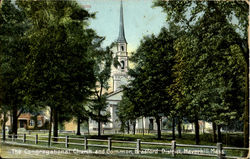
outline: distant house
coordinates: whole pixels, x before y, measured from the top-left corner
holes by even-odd
[[[23,128],[27,130],[28,129],[32,129],[36,126],[35,125],[34,115],[33,115],[29,113],[22,113],[18,118],[18,128]],[[43,127],[46,122],[47,118],[45,115],[42,114],[37,116],[37,128],[39,128]],[[12,120],[10,115],[8,118],[8,121],[6,123],[6,128],[7,126],[9,130],[11,127]]]
[[[33,115],[32,115],[28,113],[24,113],[26,114],[21,114],[19,118],[18,119],[18,127],[20,128],[31,129],[35,127],[35,122],[33,118]],[[44,115],[38,115],[37,118],[37,126],[38,128],[43,126],[45,123],[46,119]]]
[[[200,133],[208,133],[212,132],[212,124],[213,123],[209,122],[203,120],[199,120],[199,129]],[[195,130],[194,123],[191,123],[187,122],[182,124],[182,128],[184,132],[195,132]]]

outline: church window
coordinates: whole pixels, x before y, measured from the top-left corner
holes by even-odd
[[[121,69],[124,69],[124,63],[125,65],[124,61],[121,61]]]
[[[124,51],[124,46],[122,44],[121,49],[121,51]]]

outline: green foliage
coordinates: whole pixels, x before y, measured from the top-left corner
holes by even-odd
[[[29,27],[29,24],[26,18],[24,13],[22,9],[17,9],[14,5],[10,0],[4,0],[0,9],[0,61],[0,93],[1,103],[0,107],[1,111],[5,113],[8,111],[12,112],[13,122],[12,127],[13,133],[17,133],[17,118],[19,114],[23,111],[26,106],[23,100],[23,95],[22,93],[25,88],[25,83],[21,79],[22,73],[24,68],[26,64],[25,57],[27,55],[28,47],[27,41],[24,39],[25,33]]]
[[[174,62],[174,53],[173,44],[175,39],[167,29],[163,28],[158,36],[152,35],[144,38],[141,42],[140,46],[132,56],[131,59],[132,62],[136,63],[136,68],[129,70],[129,74],[132,78],[132,79],[126,89],[126,97],[133,103],[134,107],[134,111],[138,113],[137,116],[144,116],[148,117],[151,116],[155,117],[158,122],[162,115],[168,116],[173,107],[170,95],[166,90],[169,88],[173,80],[172,75],[172,69]],[[158,126],[158,136],[160,139],[160,130]],[[159,121],[157,125],[159,126]]]
[[[94,30],[88,28],[88,20],[95,16],[84,9],[80,7],[76,1],[51,1],[47,0],[43,1],[37,1],[29,0],[27,1],[17,0],[18,7],[25,11],[25,14],[31,24],[30,29],[26,32],[25,39],[28,43],[29,47],[28,55],[24,56],[26,64],[22,76],[22,81],[26,83],[26,88],[23,92],[26,103],[32,104],[36,104],[40,106],[48,106],[51,108],[50,129],[51,130],[52,115],[53,116],[54,128],[54,136],[57,136],[58,122],[68,121],[72,116],[71,107],[76,107],[80,105],[90,96],[95,85],[95,77],[94,70],[95,60],[93,56],[94,54],[94,49],[100,45],[101,37],[97,36]],[[68,114],[60,113],[61,112],[68,112]],[[51,132],[50,130],[49,136],[51,136]]]
[[[25,10],[27,16],[32,23],[32,27],[29,31],[27,37],[29,43],[30,51],[26,59],[27,61],[23,78],[29,85],[27,92],[26,98],[35,101],[42,101],[44,105],[49,105],[57,108],[81,102],[88,96],[90,91],[94,86],[95,79],[93,70],[94,64],[94,60],[92,57],[92,47],[95,42],[94,40],[98,38],[93,30],[87,28],[87,20],[93,16],[83,9],[74,1],[42,1],[38,2],[30,1],[18,1],[18,5]]]
[[[27,29],[27,24],[25,24],[25,18],[24,13],[16,8],[9,0],[4,0],[0,12],[0,46],[1,44],[0,53],[0,64],[1,70],[0,74],[1,86],[0,84],[1,90],[2,104],[7,105],[20,103],[21,99],[17,96],[22,88],[20,81],[20,76],[23,69],[25,65],[25,49],[27,48],[27,44],[23,40],[24,33]]]
[[[108,81],[110,78],[111,71],[111,67],[113,60],[112,53],[113,55],[113,53],[110,48],[112,48],[114,44],[110,44],[112,45],[108,47],[104,50],[104,49],[95,50],[95,57],[94,74],[96,78],[96,84],[93,95],[92,100],[89,104],[90,111],[91,111],[90,115],[91,119],[92,119],[98,122],[98,133],[99,137],[101,133],[100,126],[101,122],[106,123],[110,120],[107,119],[110,117],[110,114],[106,109],[108,105],[107,101],[107,97],[108,93],[104,91],[108,90],[109,86]]]
[[[131,122],[135,122],[136,118],[139,117],[137,112],[135,112],[135,105],[133,105],[133,103],[127,98],[126,94],[126,90],[123,91],[124,95],[122,98],[122,99],[119,103],[117,108],[117,112],[116,113],[121,123],[121,131],[123,131],[124,133],[125,128],[129,126],[128,124]]]
[[[189,34],[178,39],[175,43],[175,49],[178,51],[175,57],[176,61],[176,64],[174,68],[175,72],[174,74],[176,78],[175,82],[172,86],[172,93],[177,104],[177,106],[181,106],[182,109],[186,109],[189,117],[193,118],[192,115],[197,113],[205,119],[211,121],[215,121],[218,125],[222,124],[226,124],[231,120],[233,120],[241,115],[243,108],[242,102],[243,98],[244,76],[244,66],[241,65],[244,63],[244,57],[239,45],[238,45],[237,41],[241,40],[239,35],[234,30],[231,25],[227,22],[226,18],[215,6],[212,2],[209,5],[202,18],[198,21]]]
[[[173,64],[173,57],[174,53],[173,46],[174,38],[170,34],[167,29],[163,28],[160,33],[157,37],[153,35],[149,37],[144,37],[139,48],[137,50],[135,54],[131,57],[132,62],[136,63],[136,67],[132,70],[131,69],[129,73],[132,78],[131,82],[128,87],[128,97],[135,105],[139,111],[140,109],[141,115],[148,116],[159,116],[159,114],[164,112],[167,116],[172,105],[170,100],[167,99],[171,98],[166,90],[172,82],[171,71]]]
[[[176,62],[173,71],[174,82],[168,91],[171,95],[176,106],[171,111],[179,114],[183,112],[184,116],[188,117],[190,122],[197,118],[215,122],[219,125],[228,124],[229,122],[241,117],[243,113],[243,107],[244,93],[246,94],[245,99],[245,105],[248,109],[248,85],[243,85],[248,79],[248,60],[247,35],[247,27],[248,5],[244,2],[240,2],[198,1],[166,1],[156,0],[153,5],[162,7],[167,16],[167,20],[171,27],[175,25],[182,31],[183,35],[178,34],[177,39],[174,43],[174,48],[177,52],[174,58]],[[246,113],[245,118],[247,122],[248,115]],[[237,19],[236,26],[233,19]]]
[[[94,121],[106,123],[110,120],[107,119],[110,117],[110,113],[106,110],[108,103],[106,102],[107,96],[107,94],[102,94],[101,96],[96,98],[97,99],[94,99],[92,103],[90,103],[91,115],[90,114],[91,119],[96,120]]]

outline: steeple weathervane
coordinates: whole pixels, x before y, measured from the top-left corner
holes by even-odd
[[[125,38],[124,26],[123,13],[123,7],[122,0],[121,0],[120,11],[120,20],[119,35],[117,41],[119,43],[127,43],[126,39]]]

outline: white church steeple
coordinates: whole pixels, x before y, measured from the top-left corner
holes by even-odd
[[[119,31],[119,35],[117,41],[119,43],[126,43],[127,44],[126,38],[125,37],[124,26],[123,11],[123,7],[122,0],[121,0],[120,9],[120,18]]]
[[[116,57],[117,57],[120,64],[120,66],[119,66],[112,71],[113,82],[114,88],[114,92],[119,90],[121,89],[120,86],[126,84],[127,84],[127,80],[128,64],[128,59],[127,46],[127,42],[125,37],[124,24],[123,11],[123,7],[122,0],[121,0],[120,11],[120,18],[119,33],[117,41],[117,48]]]

